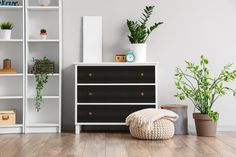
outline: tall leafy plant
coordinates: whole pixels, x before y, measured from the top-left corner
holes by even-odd
[[[143,13],[142,12],[143,17],[140,17],[141,19],[137,21],[127,20],[127,25],[130,32],[130,35],[128,35],[129,41],[132,43],[145,43],[148,38],[150,35],[159,25],[163,24],[163,22],[155,23],[152,26],[148,27],[147,24],[148,21],[153,12],[153,9],[156,7],[154,6],[146,6]]]
[[[41,107],[42,101],[43,103],[42,92],[43,90],[47,82],[48,82],[50,72],[51,73],[53,73],[54,67],[54,63],[46,57],[45,57],[41,59],[35,58],[33,58],[34,65],[32,69],[32,73],[35,74],[36,86],[36,91],[35,104],[35,108],[37,112],[39,112]]]
[[[217,121],[219,117],[217,112],[213,111],[213,106],[218,99],[219,98],[227,94],[227,92],[232,92],[235,97],[236,95],[236,90],[235,90],[228,86],[227,85],[236,79],[236,70],[232,70],[232,64],[229,64],[225,66],[218,76],[214,77],[210,76],[210,72],[208,68],[207,69],[208,61],[204,56],[201,56],[200,64],[195,64],[188,61],[185,61],[187,65],[185,70],[183,70],[179,68],[176,69],[176,75],[175,73],[176,79],[175,84],[177,88],[180,92],[175,95],[177,97],[181,100],[183,100],[187,98],[191,100],[197,110],[199,110],[201,114],[208,114],[211,119],[215,121]]]

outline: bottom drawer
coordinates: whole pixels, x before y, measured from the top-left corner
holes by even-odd
[[[77,122],[125,122],[126,117],[130,114],[136,111],[147,108],[155,108],[155,105],[88,105],[78,105]]]

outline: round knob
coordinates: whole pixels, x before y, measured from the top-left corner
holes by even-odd
[[[146,94],[143,92],[141,92],[140,95],[143,96]]]
[[[140,76],[143,77],[144,75],[144,73],[140,73]]]
[[[94,94],[91,92],[89,92],[88,95],[91,96]]]
[[[94,114],[91,112],[88,113],[90,116]]]
[[[91,73],[88,74],[90,78],[91,77],[94,75]]]

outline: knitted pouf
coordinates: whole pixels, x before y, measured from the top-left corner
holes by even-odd
[[[138,139],[151,140],[160,140],[169,139],[173,137],[175,130],[173,122],[169,120],[165,119],[159,119],[161,120],[154,121],[153,124],[153,129],[149,130],[145,129],[141,127],[137,127],[137,126],[131,123],[129,129],[132,136]]]

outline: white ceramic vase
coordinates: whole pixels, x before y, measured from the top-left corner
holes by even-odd
[[[49,3],[50,5],[51,0],[38,0],[39,5],[42,6],[49,6]]]
[[[10,40],[11,38],[11,34],[12,30],[0,30],[0,38],[6,40]]]
[[[45,34],[41,34],[40,37],[40,39],[45,40],[47,39],[47,35]]]
[[[135,62],[138,63],[146,63],[146,56],[147,52],[146,54],[147,45],[145,43],[143,44],[130,44],[130,51],[136,52],[135,53]]]

